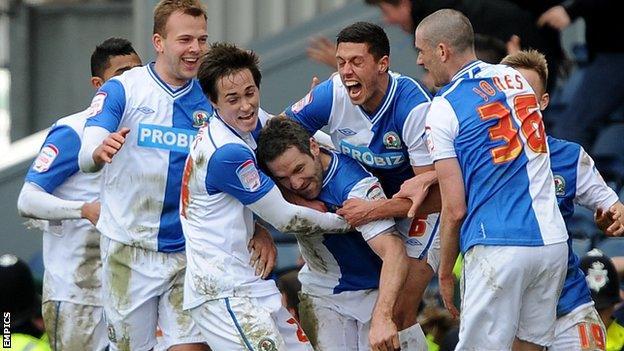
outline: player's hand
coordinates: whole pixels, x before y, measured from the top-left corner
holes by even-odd
[[[337,65],[336,56],[336,48],[335,44],[328,39],[324,37],[314,37],[309,40],[309,44],[307,50],[307,54],[309,58],[319,63],[325,64],[335,70]]]
[[[571,24],[571,19],[569,15],[563,6],[557,5],[544,12],[538,19],[537,24],[540,28],[546,25],[558,30],[562,30]]]
[[[429,171],[406,180],[401,186],[399,191],[392,198],[406,198],[412,201],[412,205],[408,212],[408,217],[412,219],[415,215],[417,210],[423,203],[429,191],[430,186],[435,183],[437,175],[435,171]]]
[[[257,223],[255,227],[255,232],[248,245],[248,249],[251,254],[250,264],[255,270],[255,274],[264,279],[266,279],[275,266],[277,254],[277,250],[275,245],[273,239],[267,229]]]
[[[94,161],[97,165],[101,165],[104,163],[111,163],[113,158],[119,151],[125,142],[127,134],[131,131],[129,128],[124,127],[118,131],[110,134],[102,143],[102,144],[95,149],[92,156]]]
[[[453,303],[455,278],[452,274],[447,275],[439,274],[439,291],[445,307],[449,312],[455,319],[459,318],[459,312]]]
[[[379,205],[379,201],[370,201],[362,199],[356,198],[346,200],[343,204],[342,207],[336,211],[337,214],[343,216],[352,227],[357,227],[366,224],[370,222],[375,219],[369,217],[371,213]]]
[[[624,233],[624,205],[619,201],[612,206],[606,211],[599,208],[595,213],[594,217],[596,224],[606,235],[611,236],[622,236]]]
[[[278,184],[278,188],[279,188],[285,200],[293,204],[301,206],[306,207],[322,212],[328,212],[327,208],[323,202],[319,200],[309,200],[302,197],[289,190],[282,186]]]
[[[310,87],[310,91],[312,91],[320,82],[319,78],[316,76],[315,75],[312,79]]]
[[[372,316],[369,334],[369,341],[372,351],[389,351],[400,350],[400,345],[397,328],[391,317],[376,316]]]
[[[85,202],[82,207],[81,210],[81,216],[82,218],[87,219],[94,225],[96,225],[99,219],[100,213],[100,203],[98,202]]]
[[[521,49],[521,40],[519,36],[517,35],[512,35],[506,44],[507,54],[510,55],[514,54],[520,51]]]

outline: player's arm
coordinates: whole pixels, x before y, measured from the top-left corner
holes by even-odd
[[[619,236],[624,234],[624,206],[619,200],[617,195],[604,181],[602,177],[596,168],[593,160],[581,146],[577,166],[577,187],[575,195],[574,202],[595,212],[595,218],[597,226],[606,234],[610,236]]]
[[[373,310],[369,335],[370,344],[374,348],[395,350],[399,348],[398,331],[396,325],[392,319],[394,312],[394,306],[397,300],[407,276],[408,262],[403,241],[394,227],[384,233],[376,236],[366,242],[383,261],[379,284],[379,294]]]
[[[125,91],[121,83],[115,79],[111,79],[103,85],[93,99],[90,107],[91,115],[86,124],[83,132],[82,145],[78,158],[80,170],[84,172],[96,172],[100,170],[105,163],[110,163],[115,154],[120,150],[130,129],[126,128],[118,129],[125,109],[126,103]]]
[[[435,167],[438,177],[440,186],[442,201],[440,232],[440,264],[438,272],[440,287],[440,291],[444,301],[445,306],[454,317],[458,317],[459,313],[453,304],[453,293],[454,283],[453,268],[459,252],[459,233],[461,226],[466,214],[465,191],[460,167],[457,158],[449,158],[440,160],[435,163]]]
[[[340,232],[347,232],[350,228],[346,221],[340,216],[333,213],[325,213],[304,207],[292,204],[286,201],[273,181],[257,168],[255,158],[250,149],[242,145],[233,143],[220,147],[211,158],[208,165],[208,175],[206,179],[206,187],[209,192],[224,192],[236,198],[263,220],[270,224],[280,232],[303,235]]]
[[[453,303],[454,280],[453,269],[459,250],[459,235],[461,226],[467,210],[462,172],[456,154],[454,145],[455,139],[459,132],[459,124],[454,111],[448,102],[444,98],[435,97],[427,115],[427,145],[434,163],[440,190],[442,207],[440,217],[440,263],[438,272],[440,291],[445,307],[456,318],[460,315]]]
[[[96,223],[99,216],[99,204],[80,201],[65,200],[51,194],[55,189],[78,171],[77,157],[80,146],[80,138],[74,129],[68,126],[57,126],[52,129],[46,138],[39,154],[31,166],[26,176],[25,182],[20,192],[17,205],[19,214],[24,217],[48,220],[57,220],[86,218]]]
[[[286,108],[282,114],[300,123],[312,136],[323,127],[329,123],[333,100],[333,82],[331,78],[312,88],[308,94],[298,101]]]

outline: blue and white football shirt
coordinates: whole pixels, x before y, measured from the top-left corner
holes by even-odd
[[[78,304],[101,306],[100,290],[101,286],[101,266],[99,244],[100,235],[96,228],[86,219],[49,221],[45,228],[43,238],[44,280],[43,301],[66,301]],[[39,154],[28,171],[25,181],[35,184],[48,193],[65,200],[92,202],[98,200],[100,188],[100,173],[81,173],[78,166],[78,155],[82,142],[82,132],[90,110],[88,109],[79,113],[60,119],[53,125],[44,142]]]
[[[432,103],[427,118],[428,145],[434,160],[457,158],[462,172],[466,192],[467,214],[461,229],[460,247],[463,254],[474,245],[539,246],[567,241],[567,232],[555,197],[547,145],[540,113],[534,93],[524,78],[512,68],[475,61],[467,65],[454,76],[450,83],[438,92]]]
[[[604,181],[596,168],[592,159],[579,144],[554,138],[548,137],[551,165],[554,177],[555,192],[561,212],[565,220],[571,219],[574,211],[574,204],[578,204],[594,211],[599,208],[607,209],[618,201],[618,196]],[[590,292],[583,271],[579,268],[580,261],[578,257],[572,250],[572,239],[568,238],[568,268],[563,288],[557,308],[557,316],[562,316],[572,311],[576,308],[592,301]]]
[[[246,135],[241,135],[222,121],[219,117],[214,117],[208,126],[201,128],[194,142],[187,160],[182,187],[181,208],[180,215],[186,241],[187,267],[185,277],[184,300],[184,309],[191,309],[208,300],[229,297],[253,297],[266,296],[279,293],[273,280],[266,281],[255,275],[255,271],[249,263],[251,257],[247,246],[254,233],[255,225],[252,211],[246,206],[257,201],[267,194],[274,186],[274,182],[257,168],[254,151],[248,143],[254,141],[255,131]]]
[[[103,235],[125,244],[165,252],[174,252],[184,250],[184,239],[179,218],[180,187],[185,159],[198,128],[202,126],[213,113],[212,107],[204,95],[198,82],[193,79],[177,89],[168,86],[157,74],[152,63],[146,66],[135,68],[109,80],[98,92],[92,102],[93,115],[87,122],[87,126],[99,126],[113,133],[123,127],[130,128],[125,144],[114,157],[112,163],[104,167],[101,216],[97,226]]]
[[[353,104],[338,74],[334,75],[316,87],[302,99],[285,110],[286,114],[301,123],[312,135],[326,125],[336,149],[365,165],[380,181],[387,195],[391,196],[397,192],[403,182],[413,176],[412,166],[431,165],[431,160],[424,139],[425,114],[431,100],[429,94],[415,81],[409,77],[389,72],[389,82],[386,93],[378,109],[370,115],[359,106]]]
[[[372,222],[357,228],[357,232],[346,234],[327,234],[316,236],[297,236],[301,253],[306,263],[299,273],[299,278],[302,284],[302,291],[317,296],[337,294],[346,291],[356,291],[378,288],[382,262],[366,242],[381,233],[393,229],[394,220],[386,219]],[[386,198],[379,182],[356,161],[344,155],[321,150],[331,155],[331,163],[323,175],[323,182],[321,191],[317,199],[323,202],[328,209],[333,212],[342,206],[343,202],[350,198],[357,198],[369,200]]]

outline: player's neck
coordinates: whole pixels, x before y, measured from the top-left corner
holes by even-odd
[[[323,172],[326,172],[329,168],[331,163],[332,157],[330,153],[326,150],[322,148],[320,150],[319,156],[321,163]]]
[[[448,66],[449,67],[448,71],[449,77],[453,77],[463,68],[473,61],[478,60],[474,52],[468,52],[458,56],[452,59]]]
[[[154,65],[154,69],[156,73],[160,78],[162,80],[170,86],[175,87],[180,87],[185,85],[189,80],[179,79],[173,74],[167,70],[165,63],[157,59]]]
[[[381,104],[384,98],[390,83],[390,76],[388,72],[385,72],[379,80],[379,82],[375,88],[372,95],[370,99],[360,106],[369,114],[374,113]]]

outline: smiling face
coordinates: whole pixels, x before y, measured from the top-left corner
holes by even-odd
[[[388,75],[387,71],[389,62],[388,56],[384,56],[377,61],[369,51],[367,43],[361,43],[342,42],[338,44],[336,55],[339,75],[348,92],[349,98],[353,104],[362,106],[366,111],[371,112],[375,110],[381,102],[385,93],[388,82]]]
[[[185,14],[180,11],[175,11],[168,17],[163,35],[156,33],[153,37],[153,43],[157,52],[156,65],[156,70],[163,80],[169,84],[178,86],[183,85],[188,81],[196,76],[200,65],[200,58],[207,52],[207,24],[204,16],[193,16]]]
[[[322,188],[323,178],[323,169],[320,157],[320,150],[317,142],[312,139],[310,141],[310,149],[312,156],[302,152],[296,146],[291,146],[273,160],[267,163],[267,166],[274,179],[282,186],[300,196],[310,200],[315,199],[319,194]]]
[[[247,133],[252,131],[256,128],[258,121],[258,114],[260,94],[259,90],[254,81],[251,71],[246,68],[220,78],[216,81],[217,93],[217,101],[211,101],[221,118],[231,127],[241,132]]]

